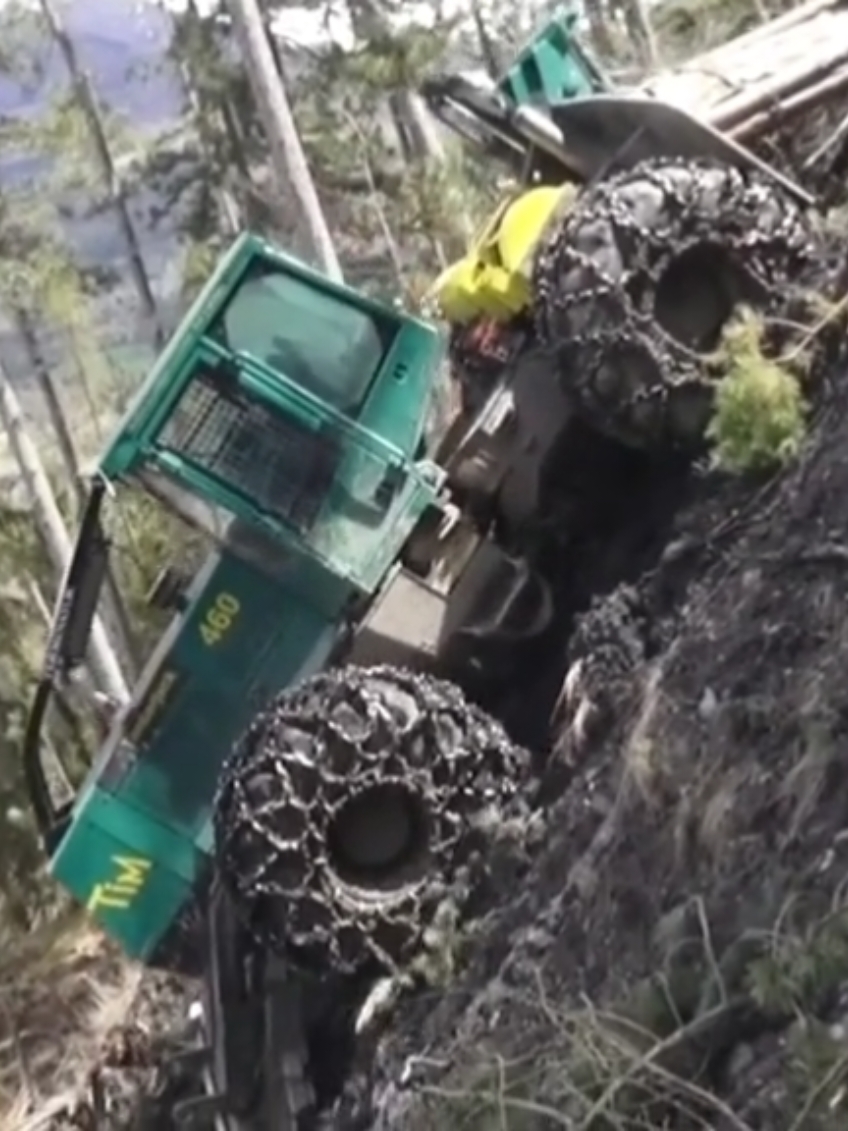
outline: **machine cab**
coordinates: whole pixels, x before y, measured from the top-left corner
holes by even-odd
[[[417,460],[443,346],[436,329],[335,284],[252,235],[241,236],[215,272],[139,394],[101,462],[101,472],[109,481],[133,477],[192,521],[220,525],[221,516],[263,533],[368,592],[377,583],[440,479],[435,466]]]
[[[43,675],[31,710],[23,754],[30,795],[54,875],[131,955],[147,960],[168,934],[204,873],[211,850],[211,809],[220,770],[235,741],[267,699],[325,664],[354,616],[385,581],[417,521],[438,499],[445,474],[422,451],[425,425],[434,396],[444,347],[439,330],[332,282],[251,235],[244,235],[225,256],[142,386],[99,461],[56,612]],[[122,548],[109,530],[109,503],[126,496],[153,506],[164,558],[180,557],[180,577],[163,570],[140,607],[137,591],[129,601],[146,626],[147,646],[140,672],[100,736],[84,781],[69,805],[54,807],[42,759],[50,698],[61,700],[71,674],[85,659],[108,570],[120,573]],[[182,554],[169,520],[194,536],[201,553]]]

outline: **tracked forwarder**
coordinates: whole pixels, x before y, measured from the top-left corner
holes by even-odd
[[[23,743],[26,777],[52,872],[134,959],[204,978],[203,1045],[186,1060],[205,1090],[170,1113],[177,1122],[243,1131],[305,1131],[339,1088],[312,1056],[314,1034],[377,977],[410,959],[446,893],[461,908],[485,868],[487,839],[503,817],[527,815],[527,757],[471,699],[511,681],[556,623],[556,602],[535,532],[547,485],[554,481],[575,420],[636,449],[699,451],[717,374],[707,356],[740,302],[778,315],[819,252],[807,194],[698,117],[653,98],[604,92],[600,75],[575,42],[570,20],[557,18],[527,47],[500,84],[481,91],[462,80],[436,79],[426,91],[435,109],[493,155],[519,163],[525,181],[488,222],[467,257],[437,281],[433,296],[449,326],[451,367],[445,364],[445,331],[326,279],[252,234],[237,239],[182,322],[97,462]],[[123,498],[184,524],[185,542],[164,541],[167,561],[148,592],[145,621],[158,618],[147,661],[126,702],[110,704],[86,778],[71,802],[57,802],[48,736],[52,706],[70,706],[111,559],[110,508]]]

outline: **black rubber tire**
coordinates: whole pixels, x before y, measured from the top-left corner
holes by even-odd
[[[473,888],[474,867],[485,867],[486,822],[474,818],[523,812],[523,784],[530,756],[510,742],[500,725],[466,700],[457,687],[444,681],[387,667],[347,668],[325,671],[278,697],[254,722],[224,769],[213,816],[219,874],[256,939],[306,969],[347,974],[374,962],[383,969],[402,961],[415,948],[436,904],[450,891],[461,868]],[[332,846],[332,823],[345,803],[372,787],[393,788],[413,797],[426,820],[426,848],[374,882],[341,874]]]
[[[658,159],[643,162],[586,190],[558,228],[541,244],[534,266],[536,332],[541,344],[557,355],[557,366],[580,412],[598,430],[634,448],[651,451],[699,447],[711,412],[716,374],[703,359],[719,342],[721,324],[740,302],[771,316],[787,310],[797,282],[813,264],[817,245],[810,219],[790,196],[763,174],[713,162]],[[701,327],[679,327],[673,335],[666,317],[672,306],[679,323],[685,286],[696,286],[685,306],[689,319],[697,313]],[[728,290],[705,285],[713,264],[719,268]],[[712,318],[704,320],[706,301],[718,300]]]

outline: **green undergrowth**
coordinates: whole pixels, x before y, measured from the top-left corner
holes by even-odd
[[[713,416],[707,430],[707,438],[712,447],[712,461],[718,469],[735,474],[771,470],[787,465],[797,457],[807,433],[808,407],[799,379],[784,362],[768,358],[763,349],[764,326],[751,311],[742,311],[725,331],[718,355],[723,375],[717,386]]]

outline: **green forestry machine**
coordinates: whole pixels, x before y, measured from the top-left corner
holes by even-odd
[[[325,1018],[414,953],[441,899],[474,891],[498,817],[527,812],[528,758],[472,699],[513,679],[555,623],[555,594],[528,533],[542,508],[540,486],[575,419],[638,449],[697,448],[710,404],[711,376],[700,361],[738,302],[779,309],[784,288],[817,254],[806,194],[707,124],[655,99],[610,93],[575,40],[569,19],[557,18],[534,39],[499,83],[486,90],[459,79],[435,79],[424,92],[434,110],[487,152],[520,170],[523,187],[499,208],[468,255],[437,282],[433,295],[450,327],[449,367],[444,330],[331,281],[249,233],[234,242],[175,333],[100,456],[59,600],[24,740],[25,777],[52,873],[131,957],[154,966],[203,976],[201,1043],[187,1055],[204,1088],[169,1113],[177,1124],[240,1131],[306,1131],[338,1091],[344,1056],[327,1070]],[[186,569],[178,545],[146,598],[163,625],[126,699],[112,695],[87,776],[71,801],[57,802],[47,720],[86,667],[115,550],[106,516],[123,494],[183,521],[204,550],[203,561]]]

